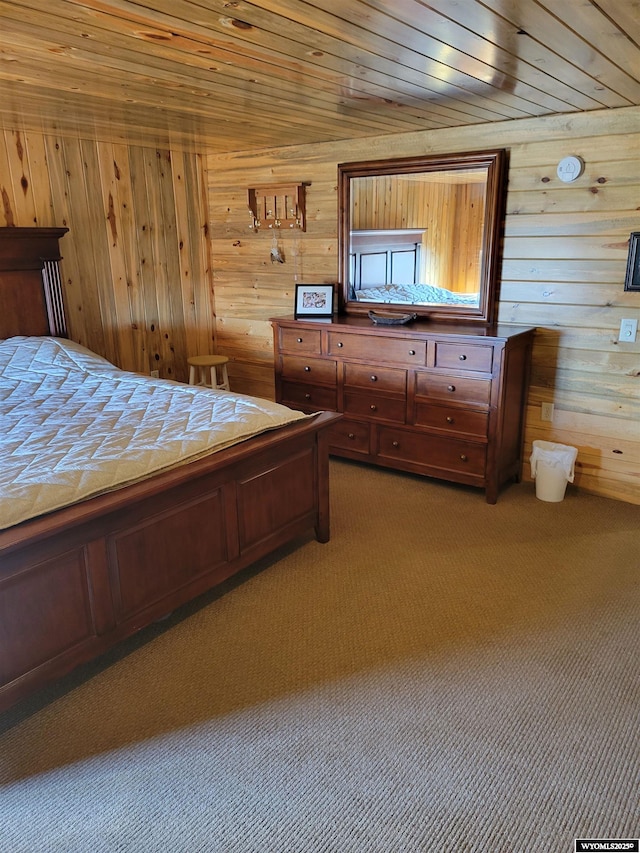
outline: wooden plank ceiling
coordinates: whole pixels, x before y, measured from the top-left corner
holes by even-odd
[[[300,0],[0,0],[0,117],[4,127],[56,128],[58,133],[201,145],[218,152],[343,139],[640,104],[640,2],[631,0]]]

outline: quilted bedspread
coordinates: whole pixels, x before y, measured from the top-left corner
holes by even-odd
[[[421,305],[441,304],[452,305],[479,305],[479,293],[456,293],[446,289],[432,285],[422,284],[388,284],[375,287],[370,287],[355,292],[356,300],[361,301],[392,303],[401,303]]]
[[[72,342],[50,337],[15,337],[0,341],[0,530],[219,450],[263,432],[309,416],[267,400],[196,387],[121,371],[103,358]]]

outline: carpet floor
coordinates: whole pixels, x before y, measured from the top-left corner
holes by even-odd
[[[285,549],[0,717],[0,852],[5,853],[261,853],[570,853],[575,837],[637,838],[640,834],[640,566],[639,507],[579,493],[570,486],[562,503],[537,501],[532,483],[509,486],[490,507],[478,491],[340,461],[331,461],[332,539],[325,546],[310,540]]]

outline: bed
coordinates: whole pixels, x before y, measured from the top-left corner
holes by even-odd
[[[267,401],[128,374],[64,337],[62,305],[43,266],[56,258],[62,229],[0,229],[0,398],[3,408],[0,528],[0,711],[5,709],[287,543],[312,536],[322,543],[329,539],[328,429],[339,416],[329,412],[307,417]]]
[[[354,290],[354,296],[357,301],[383,303],[396,303],[436,305],[479,305],[479,293],[457,293],[438,286],[417,283],[415,284],[386,284]]]

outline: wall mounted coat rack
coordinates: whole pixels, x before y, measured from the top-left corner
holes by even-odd
[[[250,228],[255,231],[264,228],[297,228],[306,232],[305,209],[305,184],[274,185],[263,188],[252,188],[248,190],[248,203],[251,213],[251,221]]]

